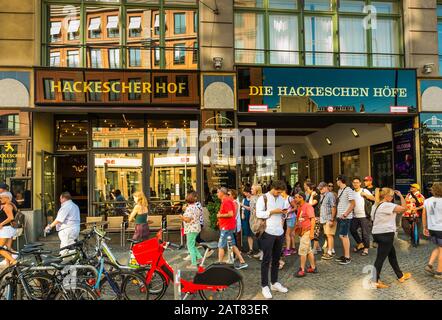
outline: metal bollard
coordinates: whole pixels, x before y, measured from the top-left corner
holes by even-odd
[[[174,300],[182,300],[181,291],[181,270],[179,270],[178,265],[175,265],[174,270]]]

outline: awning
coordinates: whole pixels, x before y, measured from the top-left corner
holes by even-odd
[[[106,28],[109,29],[117,29],[118,27],[118,16],[109,16],[108,18],[108,22]]]
[[[88,29],[90,31],[96,31],[100,29],[101,22],[101,18],[92,18],[90,21],[90,23]]]
[[[80,25],[80,20],[72,20],[69,22],[68,33],[77,33],[79,29]]]
[[[62,23],[60,22],[52,22],[51,24],[50,35],[59,35],[61,31],[61,27]]]
[[[141,27],[141,17],[131,17],[130,20],[129,29],[140,29]]]

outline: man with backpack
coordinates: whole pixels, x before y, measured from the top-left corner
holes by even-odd
[[[410,237],[412,246],[417,247],[419,243],[419,231],[421,224],[422,210],[423,212],[425,198],[420,192],[420,185],[416,183],[410,185],[410,190],[405,199],[406,201],[407,211],[403,214],[402,219],[402,227],[405,233]],[[417,234],[417,238],[414,233],[414,228],[417,228],[418,236]]]
[[[282,251],[284,236],[284,221],[289,205],[288,201],[281,196],[282,192],[286,190],[286,186],[284,182],[280,181],[274,181],[271,186],[271,190],[264,195],[260,196],[256,204],[256,216],[260,225],[257,235],[260,246],[263,252],[263,258],[261,266],[261,283],[263,296],[267,299],[271,299],[272,295],[271,291],[277,291],[283,293],[287,293],[288,289],[281,285],[278,281],[279,262]],[[270,269],[270,284],[269,281],[269,267]],[[252,231],[257,229],[253,226]]]

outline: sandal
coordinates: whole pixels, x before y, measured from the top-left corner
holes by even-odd
[[[361,254],[361,256],[368,256],[369,253],[365,251],[364,250]]]
[[[358,252],[364,249],[364,248],[363,244],[360,244],[358,245],[353,248],[353,252],[357,253]]]

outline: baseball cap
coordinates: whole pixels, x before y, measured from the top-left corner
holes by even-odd
[[[9,190],[9,186],[5,183],[0,183],[0,189],[2,189]]]
[[[365,178],[364,176],[364,181],[373,181],[373,178],[370,176],[366,176]]]
[[[415,188],[419,190],[420,190],[420,185],[416,183],[414,184],[410,184],[410,187]]]

